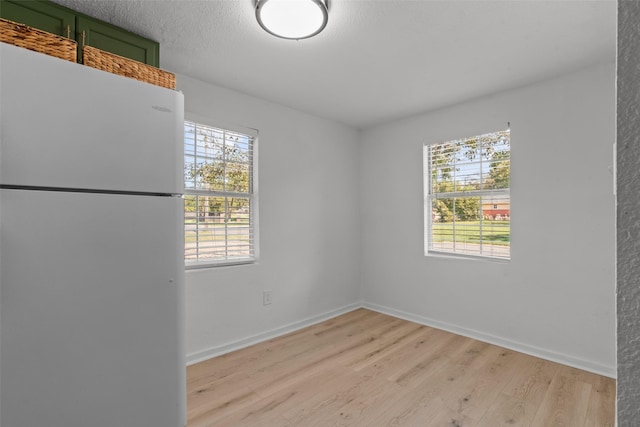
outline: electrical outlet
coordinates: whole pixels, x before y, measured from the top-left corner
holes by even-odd
[[[272,290],[264,290],[263,293],[263,305],[268,305],[272,304]]]

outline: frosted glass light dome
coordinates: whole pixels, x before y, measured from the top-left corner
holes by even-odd
[[[327,0],[257,0],[256,5],[256,18],[263,29],[273,35],[281,38],[298,40],[311,37],[322,31],[326,25],[328,20]]]

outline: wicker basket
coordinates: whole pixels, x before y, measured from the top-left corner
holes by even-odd
[[[169,72],[161,70],[155,67],[89,46],[83,46],[83,63],[88,66],[120,75],[136,79],[145,82],[171,89],[175,89],[176,85],[175,75]]]
[[[0,41],[38,52],[43,53],[73,62],[77,62],[77,42],[73,40],[30,27],[26,25],[0,18]]]

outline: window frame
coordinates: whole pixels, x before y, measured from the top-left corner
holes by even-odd
[[[251,248],[253,256],[242,258],[209,259],[196,261],[186,259],[186,240],[183,244],[183,256],[186,270],[250,264],[256,263],[259,259],[259,234],[258,226],[259,222],[258,179],[258,162],[259,130],[252,128],[223,122],[185,111],[184,124],[189,122],[202,126],[245,135],[252,138],[252,154],[250,168],[249,189],[245,196],[249,199],[249,225],[253,239],[253,244]],[[186,196],[193,195],[197,196],[206,195],[214,197],[226,197],[241,194],[244,198],[246,193],[241,193],[211,189],[207,190],[199,189],[190,189],[185,185],[183,194]],[[186,166],[183,155],[182,166]],[[186,214],[185,207],[182,214]],[[184,147],[184,136],[182,143]],[[185,224],[183,219],[183,229]]]
[[[511,212],[511,129],[508,127],[503,130],[485,132],[466,137],[451,139],[444,142],[434,143],[424,143],[423,148],[424,210],[424,253],[425,257],[481,260],[495,262],[507,263],[511,261],[511,213],[509,213],[509,257],[492,256],[480,254],[473,254],[461,252],[455,252],[455,237],[453,244],[454,250],[450,251],[433,249],[434,235],[433,201],[438,199],[455,198],[466,198],[479,197],[480,219],[480,230],[484,219],[482,213],[483,198],[502,197],[508,197]],[[433,194],[431,147],[441,145],[474,139],[490,134],[509,131],[509,188],[487,189],[483,188],[478,190],[443,192]],[[486,160],[487,164],[491,164],[491,160]],[[455,217],[453,221],[455,231]]]

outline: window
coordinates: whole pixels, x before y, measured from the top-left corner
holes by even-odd
[[[510,130],[505,130],[424,147],[425,193],[425,254],[455,254],[461,256],[503,259],[510,259]]]
[[[255,242],[256,204],[254,155],[256,135],[227,130],[200,124],[185,120],[184,127],[184,202],[185,260],[187,268],[247,262],[255,260]]]

